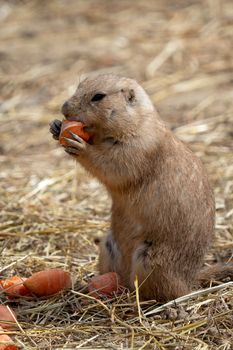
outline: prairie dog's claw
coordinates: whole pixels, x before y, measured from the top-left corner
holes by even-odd
[[[49,124],[50,128],[51,129],[49,129],[54,139],[57,140],[59,139],[59,137],[61,129],[62,122],[59,120],[56,119]]]
[[[64,139],[66,142],[69,148],[69,146],[70,146],[77,149],[77,150],[82,151],[80,150],[85,150],[86,148],[86,142],[84,142],[80,137],[81,142],[79,141],[74,140],[69,138],[64,137]]]
[[[69,154],[70,155],[74,156],[75,155],[79,155],[80,153],[80,151],[75,148],[71,147],[68,147],[64,148],[65,152]]]
[[[83,143],[85,141],[83,139],[76,134],[71,131],[69,131],[69,132],[74,139],[80,143]]]

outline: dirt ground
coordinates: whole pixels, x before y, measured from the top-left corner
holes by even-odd
[[[52,267],[61,267],[71,272],[73,277],[73,289],[48,299],[30,299],[9,300],[1,293],[1,302],[14,308],[17,312],[20,328],[10,333],[15,342],[24,349],[213,349],[233,350],[233,293],[232,284],[222,285],[196,297],[157,311],[146,318],[146,313],[158,307],[154,301],[138,305],[135,295],[126,292],[116,299],[99,301],[82,294],[82,287],[90,276],[97,273],[96,266],[98,252],[93,242],[95,236],[101,236],[109,229],[110,201],[105,191],[97,181],[86,174],[51,138],[48,125],[51,120],[62,118],[59,107],[73,93],[78,82],[85,74],[111,72],[132,77],[143,84],[161,115],[179,137],[186,142],[205,164],[215,191],[216,201],[216,237],[206,259],[206,264],[222,261],[233,261],[233,55],[233,2],[229,0],[160,0],[154,1],[104,0],[57,0],[5,1],[0,2],[0,141],[0,249],[1,253],[0,270],[2,278],[16,274],[27,277],[33,272]]]

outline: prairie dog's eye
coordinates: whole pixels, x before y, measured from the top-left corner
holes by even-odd
[[[92,97],[91,101],[93,102],[102,100],[106,95],[105,93],[97,93]]]

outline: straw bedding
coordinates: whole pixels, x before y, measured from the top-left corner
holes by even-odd
[[[1,135],[0,142],[0,249],[1,253],[0,270],[2,278],[16,274],[25,276],[48,267],[60,267],[72,272],[73,285],[71,290],[47,299],[24,299],[8,301],[1,292],[1,303],[6,303],[15,309],[18,315],[19,329],[11,333],[16,343],[24,349],[212,349],[229,350],[233,348],[233,294],[232,283],[216,286],[167,306],[160,307],[153,301],[142,304],[134,293],[130,295],[127,291],[112,300],[97,300],[83,293],[88,278],[97,273],[96,267],[98,252],[93,242],[95,236],[101,236],[108,230],[110,201],[105,191],[97,181],[91,178],[58,147],[49,134],[48,123],[55,118],[61,118],[60,106],[73,92],[80,78],[88,72],[112,72],[133,77],[144,85],[163,118],[180,138],[189,144],[192,149],[204,162],[215,190],[216,202],[216,237],[206,259],[206,265],[221,261],[232,261],[233,251],[233,101],[233,66],[232,53],[233,31],[233,4],[231,0],[131,1],[105,0],[33,1],[1,1],[0,6],[0,85],[1,89],[0,124]]]

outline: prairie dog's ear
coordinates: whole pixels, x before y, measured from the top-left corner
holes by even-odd
[[[121,89],[121,91],[123,94],[126,100],[129,104],[133,104],[136,100],[135,92],[134,89],[123,88],[125,89]]]

